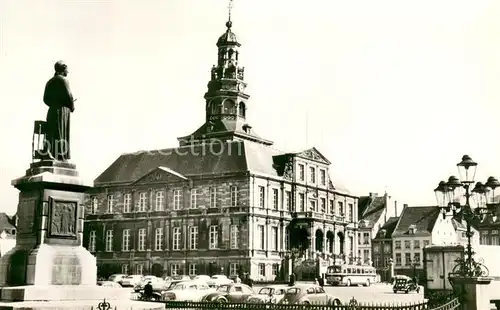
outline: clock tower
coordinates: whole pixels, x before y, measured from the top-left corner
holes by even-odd
[[[236,140],[249,140],[271,146],[273,142],[260,138],[253,130],[247,121],[246,115],[249,96],[245,91],[247,85],[244,81],[244,69],[239,62],[239,58],[241,45],[232,30],[231,14],[229,12],[229,19],[226,25],[227,28],[224,34],[220,36],[216,44],[218,49],[217,60],[217,65],[214,65],[211,70],[211,78],[208,84],[208,89],[204,96],[206,115],[205,124],[189,136],[178,138],[181,146],[206,142],[212,140],[218,139],[219,141]]]

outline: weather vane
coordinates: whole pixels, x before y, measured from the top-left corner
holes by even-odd
[[[231,13],[233,6],[233,0],[229,0],[228,8],[229,16],[229,22],[231,19]]]

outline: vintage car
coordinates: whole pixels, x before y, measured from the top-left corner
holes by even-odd
[[[215,292],[208,294],[200,301],[207,302],[225,303],[230,302],[245,302],[250,296],[255,295],[255,292],[248,286],[244,284],[238,283],[233,283],[229,284],[226,284],[218,286]]]
[[[314,305],[343,305],[339,299],[327,294],[321,286],[308,284],[302,284],[300,285],[296,285],[290,288],[288,288],[283,299],[278,303],[285,304],[291,304]]]
[[[145,285],[150,282],[153,288],[153,291],[159,292],[164,290],[167,289],[167,283],[161,278],[154,276],[145,276],[140,283],[135,286],[134,289],[137,292],[143,290]]]
[[[230,279],[225,275],[213,275],[207,282],[209,286],[213,287],[217,287],[221,285],[224,285],[234,283],[234,281]]]
[[[143,276],[141,275],[130,275],[122,279],[120,284],[124,287],[134,287],[140,284],[143,278]]]
[[[192,280],[190,281],[183,281],[176,283],[173,287],[168,290],[162,292],[161,301],[199,301],[205,296],[215,291],[215,289],[209,287],[205,282],[201,281]]]
[[[120,288],[122,287],[119,283],[111,281],[102,281],[100,285],[101,286],[107,288]]]
[[[116,282],[117,283],[121,284],[122,280],[126,277],[128,276],[125,274],[115,274],[111,275],[108,279],[108,281]]]
[[[247,300],[248,303],[276,303],[280,302],[283,298],[288,287],[283,285],[270,285],[272,286],[267,286],[260,289],[257,294],[250,296]]]
[[[207,275],[197,275],[193,277],[193,280],[198,281],[200,281],[207,282],[211,280],[211,277]]]
[[[420,290],[420,288],[416,282],[416,281],[407,276],[396,276],[394,279],[393,291],[394,293],[403,292],[408,293],[412,291],[416,291],[418,294]]]

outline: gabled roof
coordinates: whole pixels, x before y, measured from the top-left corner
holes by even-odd
[[[412,224],[416,230],[414,235],[419,236],[428,236],[432,234],[432,231],[437,220],[441,213],[439,207],[435,206],[424,206],[422,207],[408,207],[404,208],[401,215],[396,228],[392,236],[401,236],[410,235],[409,229]]]
[[[358,202],[358,217],[360,221],[367,221],[367,225],[363,227],[369,228],[373,226],[380,218],[383,214],[383,213],[386,208],[386,196],[377,197],[365,196],[361,196]]]
[[[331,162],[322,154],[314,147],[313,148],[302,151],[295,154],[296,156],[315,161],[329,165]]]
[[[15,229],[15,228],[14,224],[9,216],[5,213],[1,212],[0,215],[0,231],[6,230],[10,230]]]
[[[395,230],[399,220],[399,217],[390,217],[382,226],[378,231],[378,232],[375,239],[378,239],[391,238],[392,235],[394,231]],[[385,231],[384,237],[380,235],[382,231]]]

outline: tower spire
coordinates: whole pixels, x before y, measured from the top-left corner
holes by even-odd
[[[230,24],[231,20],[231,13],[234,3],[233,5],[233,0],[229,0],[228,9],[228,21]]]

